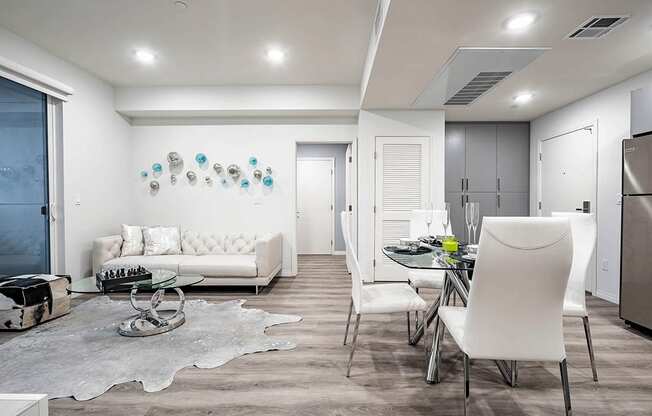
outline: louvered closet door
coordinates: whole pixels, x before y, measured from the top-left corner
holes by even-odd
[[[429,200],[430,178],[429,159],[429,137],[376,137],[375,191],[375,258],[374,281],[407,281],[406,269],[386,257],[382,252],[382,248],[387,245],[397,245],[400,238],[409,237],[409,218],[412,210],[426,208]]]

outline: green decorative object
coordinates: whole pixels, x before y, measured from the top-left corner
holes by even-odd
[[[448,239],[442,242],[442,247],[444,251],[452,253],[458,251],[459,246],[458,241],[457,241],[453,239]]]

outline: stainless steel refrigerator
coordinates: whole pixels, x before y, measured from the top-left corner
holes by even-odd
[[[652,329],[652,133],[623,141],[622,204],[621,263],[620,317],[629,322]]]

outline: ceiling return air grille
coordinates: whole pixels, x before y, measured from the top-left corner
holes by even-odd
[[[512,73],[511,71],[506,71],[502,72],[481,72],[443,104],[448,105],[468,105],[489,90],[494,87],[497,83],[501,81]]]
[[[629,19],[629,16],[593,16],[568,35],[568,38],[575,39],[594,39],[599,38],[607,34],[620,25]]]

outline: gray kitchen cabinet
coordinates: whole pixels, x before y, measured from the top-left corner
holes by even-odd
[[[458,239],[465,240],[465,230],[464,207],[463,205],[465,196],[462,192],[451,192],[446,194],[446,200],[450,205],[450,211],[452,231],[454,235],[458,237]]]
[[[631,92],[631,111],[630,113],[631,135],[636,135],[651,132],[652,130],[652,87],[646,87]]]
[[[445,131],[445,188],[447,192],[462,192],[464,184],[465,172],[465,126],[447,125]]]
[[[464,204],[467,200],[479,202],[481,218],[485,216],[529,216],[529,185],[530,143],[528,123],[447,123],[445,139],[445,189],[446,201],[451,204],[451,221],[454,234],[463,240],[468,240],[464,215]]]
[[[499,193],[508,192],[529,192],[529,155],[530,151],[529,128],[528,124],[513,124],[511,125],[498,125],[497,130],[497,190]]]
[[[497,147],[496,136],[497,130],[496,126],[479,125],[479,126],[472,125],[466,127],[466,139],[465,146],[466,154],[465,160],[466,164],[465,168],[466,174],[466,191],[471,192],[496,192],[496,165],[497,161],[496,157]]]
[[[520,192],[518,193],[501,193],[497,195],[498,200],[497,203],[497,216],[529,216],[529,193],[525,192],[525,193]]]

